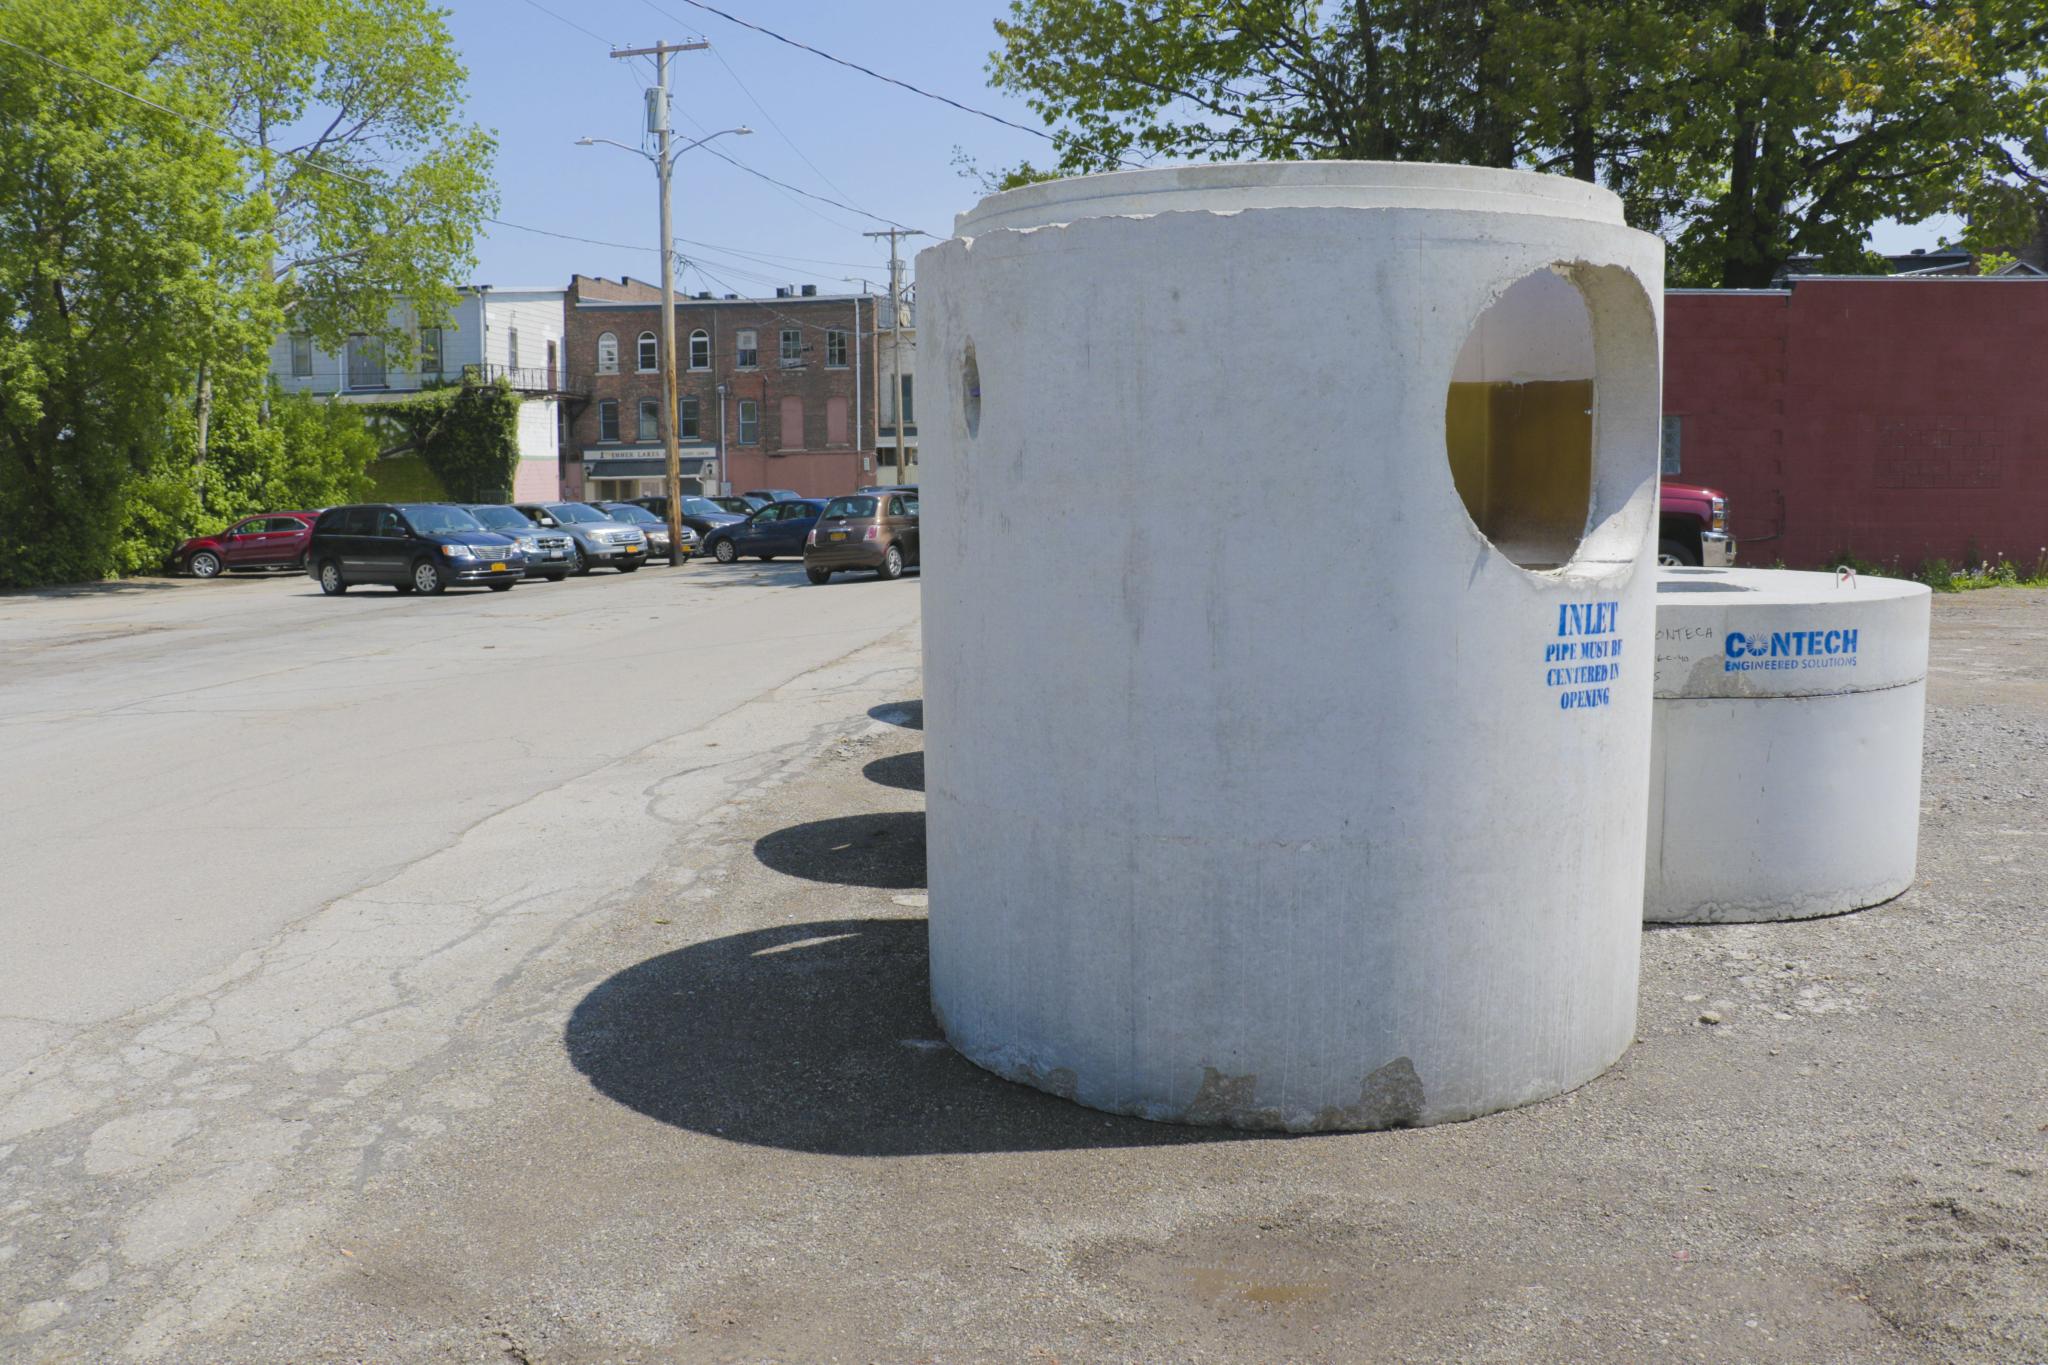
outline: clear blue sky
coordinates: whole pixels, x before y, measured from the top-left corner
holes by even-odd
[[[449,26],[470,72],[470,117],[498,134],[499,218],[563,233],[645,246],[641,251],[589,246],[492,226],[480,243],[476,280],[493,284],[565,284],[571,271],[658,279],[656,187],[650,164],[617,148],[574,146],[584,134],[640,145],[643,88],[654,81],[648,63],[610,59],[606,41],[632,46],[703,35],[713,48],[672,57],[677,131],[686,138],[745,123],[754,133],[713,143],[726,154],[794,186],[942,236],[981,192],[950,163],[957,145],[988,169],[1046,155],[1047,143],[846,70],[673,0],[538,0],[546,9],[601,37],[590,36],[520,0],[451,0]],[[888,244],[859,235],[884,224],[782,191],[695,150],[681,158],[676,190],[676,236],[716,245],[681,247],[716,278],[687,273],[684,287],[767,294],[775,283],[817,283],[822,292],[856,288],[841,277],[861,277],[886,288]],[[1035,127],[1039,120],[1021,103],[986,88],[985,65],[999,0],[719,0],[720,7],[847,58]],[[754,260],[742,254],[832,262]]]
[[[572,235],[642,246],[639,250],[593,246],[492,226],[480,243],[477,282],[564,285],[571,271],[658,279],[656,191],[649,163],[615,148],[574,146],[585,134],[639,144],[643,88],[654,80],[648,63],[610,59],[607,42],[630,46],[702,35],[713,48],[673,57],[678,131],[687,137],[746,123],[752,136],[720,138],[714,146],[778,180],[938,235],[981,194],[951,163],[957,146],[987,170],[1047,156],[1047,143],[831,64],[675,0],[449,0],[451,30],[470,71],[470,117],[497,133],[501,219]],[[679,288],[767,295],[777,283],[817,283],[823,292],[860,288],[848,276],[886,287],[887,245],[859,234],[884,224],[776,189],[698,151],[683,156],[677,184],[675,232],[702,269],[687,272]],[[721,8],[875,69],[1036,128],[1039,120],[1022,102],[987,88],[985,67],[1003,0],[717,0]],[[1918,226],[1881,225],[1873,240],[1882,251],[1933,245],[1957,223],[1939,220]]]

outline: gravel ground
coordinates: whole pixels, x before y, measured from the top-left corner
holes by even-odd
[[[926,1007],[920,735],[914,698],[848,720],[818,752],[678,838],[669,875],[650,879],[600,925],[528,964],[464,1030],[448,1067],[387,1100],[386,1140],[350,1187],[307,1193],[344,1208],[283,1295],[229,1316],[198,1359],[440,1361],[1313,1361],[2048,1362],[2048,894],[2048,594],[2007,589],[1936,600],[1919,883],[1899,900],[1859,914],[1796,924],[1659,929],[1646,934],[1638,1047],[1574,1095],[1464,1124],[1375,1134],[1251,1138],[1109,1118],[987,1076],[945,1048]]]

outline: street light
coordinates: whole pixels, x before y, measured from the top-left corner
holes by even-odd
[[[609,145],[640,155],[654,164],[659,184],[662,309],[661,333],[664,446],[666,471],[666,519],[670,536],[671,566],[681,541],[679,452],[677,434],[677,377],[674,318],[674,262],[671,199],[672,170],[678,157],[723,135],[749,135],[753,131],[745,125],[713,132],[671,151],[665,104],[660,115],[658,151],[652,153],[608,138],[577,138],[576,146]],[[725,480],[723,425],[719,433],[719,479]]]

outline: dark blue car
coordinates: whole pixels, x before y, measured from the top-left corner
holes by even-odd
[[[776,503],[759,510],[743,522],[715,528],[705,539],[703,553],[713,556],[721,563],[730,564],[749,554],[767,562],[780,555],[801,556],[808,533],[816,523],[825,505],[824,499],[796,499]]]

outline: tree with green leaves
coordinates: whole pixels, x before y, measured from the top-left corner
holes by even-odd
[[[463,501],[488,501],[510,497],[519,460],[518,423],[521,400],[503,376],[491,383],[436,389],[382,408],[381,415],[404,434],[404,441],[390,449],[415,452],[451,497]]]
[[[116,0],[77,0],[60,6],[8,0],[1,4],[0,83],[0,526],[0,586],[97,577],[110,566],[128,484],[162,459],[172,439],[166,417],[174,395],[189,393],[215,321],[226,316],[260,334],[276,317],[246,286],[261,275],[266,248],[238,215],[239,157],[235,150],[191,121],[200,115],[178,84],[152,72],[152,35]],[[116,90],[133,91],[170,112],[141,105]]]
[[[342,419],[272,431],[268,348],[287,320],[336,348],[353,332],[394,338],[392,305],[406,300],[431,321],[473,264],[474,234],[493,204],[490,138],[462,120],[462,71],[439,10],[412,0],[0,0],[0,517],[24,534],[0,542],[0,585],[79,578],[142,565],[186,521],[200,531],[249,509],[244,499],[283,491],[270,454],[307,466],[306,487],[342,487],[320,471],[365,450]]]
[[[1739,286],[1767,284],[1793,255],[1810,255],[1832,270],[1865,268],[1864,239],[1876,221],[1964,211],[1985,241],[2023,241],[2048,188],[2048,13],[2037,0],[1702,0],[1675,7],[1625,0],[1013,0],[989,68],[995,84],[1022,94],[1056,131],[1060,173],[1096,171],[1156,158],[1425,160],[1558,170],[1617,189],[1635,223],[1668,237],[1674,281]],[[1024,167],[1005,183],[1042,174]]]
[[[352,334],[386,335],[392,305],[407,301],[432,321],[454,302],[454,287],[472,266],[476,229],[495,206],[492,138],[463,119],[464,70],[439,9],[424,0],[159,0],[161,65],[209,105],[216,123],[235,132],[244,144],[247,197],[269,206],[265,227],[274,240],[274,272],[293,325],[335,350]]]

